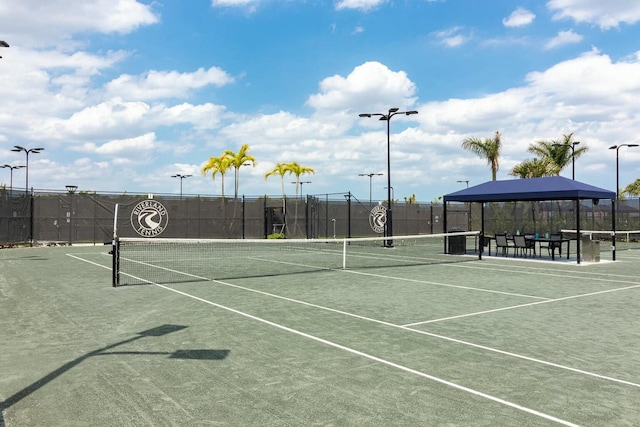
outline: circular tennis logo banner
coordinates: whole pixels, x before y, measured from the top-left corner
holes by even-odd
[[[138,234],[144,237],[155,237],[162,233],[166,229],[168,222],[168,216],[167,211],[161,203],[154,200],[146,200],[137,204],[134,208],[131,214],[131,225]]]
[[[369,215],[369,219],[370,225],[373,231],[377,233],[383,233],[384,231],[387,218],[387,209],[382,205],[378,205],[373,207]]]

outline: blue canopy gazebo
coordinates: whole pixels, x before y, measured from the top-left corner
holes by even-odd
[[[443,221],[444,229],[447,230],[447,202],[453,202],[482,203],[481,236],[484,236],[484,203],[489,202],[542,201],[568,200],[575,201],[577,207],[580,200],[588,199],[595,201],[602,199],[611,200],[612,218],[612,231],[615,232],[615,207],[616,193],[584,183],[559,176],[537,178],[517,179],[487,182],[445,195],[443,199]],[[579,265],[581,248],[580,241],[580,209],[574,209],[576,217],[577,241],[577,262]],[[613,260],[615,260],[615,237],[613,243]],[[481,243],[479,249],[481,253],[483,248]]]

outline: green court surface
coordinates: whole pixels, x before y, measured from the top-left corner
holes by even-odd
[[[549,426],[553,425],[640,426],[640,250],[620,250],[616,260],[587,264],[493,257],[450,263],[342,270],[338,269],[218,280],[198,280],[112,287],[110,246],[0,249],[0,405],[5,426],[474,426]],[[225,259],[230,266],[243,260]],[[245,264],[247,270],[261,268]]]

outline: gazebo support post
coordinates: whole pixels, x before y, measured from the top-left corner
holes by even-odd
[[[580,227],[580,200],[579,198],[574,201],[574,209],[576,209],[576,221],[577,243],[577,264],[579,265],[581,261],[581,239],[580,232],[581,234]]]
[[[444,231],[442,232],[446,233],[447,227],[447,201],[443,200],[443,223]],[[447,254],[448,252],[448,237],[444,239],[444,253]]]
[[[485,223],[485,209],[484,211],[485,203],[481,201],[481,221],[479,247],[479,259],[482,260],[482,256],[484,248]]]
[[[616,259],[616,210],[615,203],[616,205],[616,200],[612,199],[612,236],[612,260],[615,261]]]

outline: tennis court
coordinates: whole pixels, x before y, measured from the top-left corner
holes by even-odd
[[[640,251],[630,245],[618,251],[617,260],[583,265],[516,258],[449,255],[445,262],[385,264],[347,269],[325,267],[278,274],[261,274],[269,249],[253,264],[245,258],[220,257],[223,262],[197,272],[190,280],[156,280],[112,288],[110,246],[43,247],[0,250],[0,311],[2,315],[0,363],[0,402],[5,426],[191,426],[214,425],[271,426],[353,426],[466,425],[541,426],[550,425],[625,426],[640,424]],[[402,247],[386,248],[378,257],[402,258]],[[246,272],[212,280],[224,268]],[[279,257],[279,262],[295,264],[300,260]],[[180,274],[179,266],[171,265],[172,274]]]

